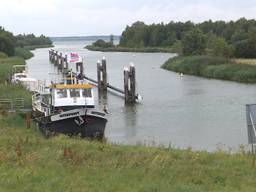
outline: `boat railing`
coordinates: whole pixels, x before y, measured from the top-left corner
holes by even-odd
[[[32,106],[34,110],[37,110],[41,112],[41,113],[45,113],[46,116],[48,116],[51,112],[50,106],[47,104],[41,101],[41,97],[39,93],[35,93],[37,94],[32,95]]]
[[[74,75],[72,75],[69,77],[56,77],[51,79],[51,84],[86,84],[89,82],[86,79],[82,78],[78,78],[78,75],[72,74]]]

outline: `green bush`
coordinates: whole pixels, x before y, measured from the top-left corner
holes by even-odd
[[[5,58],[9,57],[8,56],[6,53],[2,52],[0,52],[0,59]]]
[[[29,50],[25,48],[16,47],[15,50],[15,54],[16,56],[24,58],[25,60],[30,58],[33,57],[33,53]]]

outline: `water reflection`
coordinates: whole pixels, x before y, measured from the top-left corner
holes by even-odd
[[[135,104],[125,104],[124,111],[125,117],[124,115],[125,123],[125,127],[128,127],[125,130],[125,135],[128,139],[129,138],[136,136],[137,118],[137,105]]]

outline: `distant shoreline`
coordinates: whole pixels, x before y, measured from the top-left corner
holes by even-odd
[[[133,52],[150,53],[173,53],[173,51],[169,48],[150,47],[138,48],[120,47],[119,46],[103,48],[104,47],[99,47],[91,45],[86,45],[88,46],[83,47],[91,51],[111,52]]]

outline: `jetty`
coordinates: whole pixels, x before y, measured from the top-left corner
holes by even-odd
[[[79,76],[91,82],[97,86],[99,94],[103,94],[104,95],[109,90],[116,92],[124,96],[125,102],[125,103],[130,104],[135,104],[139,97],[140,97],[138,93],[136,93],[136,72],[134,64],[131,63],[131,64],[123,69],[123,79],[124,85],[123,89],[122,89],[110,84],[108,81],[107,64],[106,58],[104,56],[101,61],[97,60],[97,80],[94,79],[84,74],[84,68],[83,61],[75,62],[76,71]],[[68,55],[62,53],[52,49],[50,49],[49,52],[49,61],[53,64],[59,69],[61,73],[66,74],[69,69]]]

